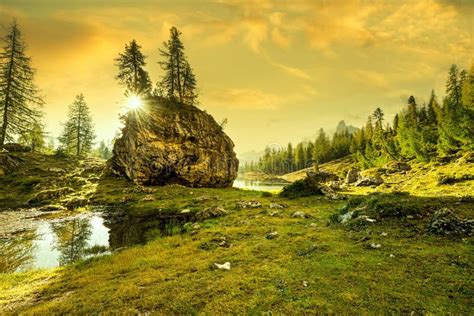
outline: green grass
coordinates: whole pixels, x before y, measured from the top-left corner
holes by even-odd
[[[472,180],[460,181],[450,185],[437,185],[437,174],[464,174],[470,171],[469,166],[438,167],[424,170],[419,166],[405,177],[405,182],[396,183],[403,175],[394,175],[388,178],[391,184],[386,189],[358,188],[350,192],[355,197],[347,201],[332,201],[316,196],[288,199],[271,194],[234,189],[196,189],[173,186],[146,188],[137,187],[124,180],[113,178],[100,178],[83,193],[91,204],[108,205],[112,210],[132,212],[137,215],[156,214],[174,214],[188,208],[193,213],[208,207],[219,206],[229,211],[226,216],[205,220],[197,230],[170,225],[165,233],[150,231],[148,244],[125,249],[110,255],[97,257],[60,268],[0,275],[0,313],[41,314],[97,314],[102,312],[116,314],[156,313],[161,314],[259,314],[263,313],[302,314],[306,313],[367,314],[470,314],[474,307],[474,281],[472,276],[474,257],[474,237],[462,236],[445,237],[427,234],[426,225],[435,209],[448,206],[459,216],[470,219],[474,217],[472,200],[463,200],[461,196],[470,195]],[[363,204],[368,206],[361,213],[377,221],[343,225],[331,219]],[[239,209],[236,203],[242,200],[258,200],[263,207],[252,209]],[[213,263],[231,262],[231,271],[214,270]],[[307,218],[293,218],[295,211],[301,211],[311,216]],[[286,204],[284,209],[270,209],[271,203]],[[275,239],[266,239],[268,233],[279,232]],[[363,195],[385,189],[385,194]],[[371,243],[382,245],[377,249],[370,248]],[[421,180],[424,188],[415,188]],[[410,191],[406,195],[397,191]]]

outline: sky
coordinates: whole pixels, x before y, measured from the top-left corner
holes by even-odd
[[[136,39],[147,58],[147,68],[153,81],[158,82],[163,74],[157,63],[160,59],[158,49],[168,37],[170,27],[175,26],[181,31],[186,53],[198,80],[200,108],[213,115],[218,122],[229,119],[225,130],[234,142],[238,153],[263,149],[266,145],[283,146],[290,141],[295,143],[314,135],[320,127],[332,131],[341,119],[352,125],[361,126],[376,107],[382,107],[388,121],[402,108],[411,94],[421,103],[427,100],[432,88],[442,98],[448,69],[454,63],[466,69],[473,59],[474,1],[468,0],[287,0],[142,0],[74,0],[1,0],[0,5],[0,24],[6,26],[15,17],[28,44],[28,53],[36,70],[36,81],[44,96],[46,127],[51,136],[58,137],[67,114],[67,108],[77,94],[83,93],[91,109],[98,139],[111,140],[120,128],[118,116],[124,109],[123,91],[114,78],[117,72],[114,60],[130,40]]]

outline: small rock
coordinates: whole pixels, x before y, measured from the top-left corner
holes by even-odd
[[[184,209],[179,213],[184,214],[186,214],[191,212],[191,210],[189,209]]]
[[[258,201],[252,200],[248,200],[250,201],[239,201],[236,203],[239,208],[245,209],[249,209],[258,208],[262,206],[260,202]]]
[[[279,233],[275,231],[268,233],[266,237],[268,239],[274,239],[278,237],[279,235]]]
[[[154,201],[155,199],[152,195],[149,195],[145,196],[142,200],[143,202],[147,202]]]
[[[217,206],[213,207],[210,207],[203,210],[197,212],[196,217],[201,220],[207,219],[210,218],[214,218],[226,215],[227,213],[228,215],[228,211],[221,207]]]
[[[223,264],[214,263],[214,267],[217,269],[224,270],[230,270],[231,266],[230,262],[226,262]]]
[[[383,232],[382,231],[381,236],[384,236],[385,237],[389,235],[385,232]]]
[[[269,207],[271,208],[269,209],[283,209],[288,207],[285,204],[271,203]]]
[[[368,246],[373,249],[378,249],[382,247],[381,244],[373,243],[372,243]]]
[[[362,215],[357,218],[372,223],[377,221],[374,219],[369,218],[367,215]]]
[[[268,214],[273,217],[276,216],[280,214],[278,211],[273,211]]]
[[[297,218],[308,218],[311,216],[301,211],[296,211],[298,212],[293,213],[292,217]]]
[[[304,287],[308,287],[308,285],[307,281],[303,281],[302,286]]]
[[[390,254],[390,258],[394,258],[395,256],[396,255]]]
[[[318,227],[316,223],[311,223],[309,226],[312,228],[317,228]]]

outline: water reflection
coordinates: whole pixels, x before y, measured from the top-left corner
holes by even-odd
[[[166,217],[154,215],[146,216],[135,216],[126,215],[122,216],[118,216],[106,217],[105,225],[110,229],[109,236],[110,248],[115,249],[140,244],[144,244],[149,241],[158,238],[178,234],[183,232],[185,219],[178,217]]]
[[[54,246],[60,253],[59,260],[60,265],[71,263],[83,258],[84,258],[88,244],[89,238],[92,232],[89,218],[76,218],[70,221],[66,221],[55,223],[52,228],[57,240]]]
[[[259,191],[265,191],[270,192],[281,191],[285,185],[289,185],[285,182],[267,181],[249,180],[243,179],[239,179],[239,178],[234,181],[233,186],[233,187],[237,188],[244,189]]]
[[[113,250],[138,244],[143,244],[156,238],[178,234],[183,232],[186,218],[160,215],[142,216],[137,217],[128,215],[117,216],[116,213],[89,213],[61,219],[37,220],[35,228],[29,231],[15,234],[0,240],[0,273],[5,272],[23,271],[34,268],[49,268],[72,263],[96,255]]]
[[[19,267],[28,266],[31,262],[34,256],[33,253],[34,247],[33,242],[36,238],[36,234],[33,230],[29,232],[26,232],[16,235],[15,238],[10,239],[4,238],[0,239],[0,272],[13,272],[19,269]]]

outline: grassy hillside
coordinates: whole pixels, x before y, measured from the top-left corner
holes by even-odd
[[[186,208],[196,215],[206,208],[220,207],[228,211],[215,218],[192,218],[197,224],[177,235],[155,239],[146,245],[127,248],[113,254],[82,261],[77,264],[54,269],[0,275],[0,311],[7,313],[43,314],[50,313],[143,313],[152,312],[160,314],[286,313],[290,314],[323,312],[338,313],[436,313],[469,314],[474,307],[474,287],[472,277],[474,257],[474,238],[466,234],[436,234],[428,229],[437,211],[448,208],[461,219],[474,219],[472,193],[473,181],[464,175],[473,173],[473,165],[454,162],[447,165],[417,166],[407,175],[398,174],[400,184],[393,175],[393,184],[377,188],[353,189],[349,200],[330,201],[322,197],[287,199],[265,193],[233,189],[192,189],[179,186],[143,188],[115,178],[103,178],[82,172],[95,186],[72,186],[75,193],[86,197],[88,202],[99,205],[120,206],[122,210],[139,213],[176,213]],[[76,162],[51,160],[42,157],[50,168],[60,166],[74,171]],[[14,196],[21,185],[12,185],[15,175],[8,175],[9,187],[1,186],[2,194]],[[355,209],[353,220],[342,223],[337,219]],[[230,262],[230,270],[215,269],[214,263]],[[25,197],[18,197],[16,201],[24,201],[38,193],[34,187]],[[258,202],[255,208],[245,208],[246,201]],[[49,202],[67,204],[67,196]],[[15,172],[23,172],[32,164],[24,164]],[[30,157],[44,170],[43,162]],[[4,207],[14,203],[2,200]],[[41,178],[47,181],[48,171]],[[38,188],[47,188],[42,181]],[[396,192],[401,189],[412,194]]]

